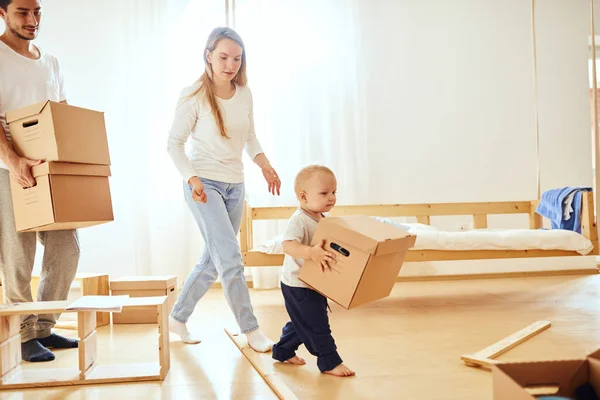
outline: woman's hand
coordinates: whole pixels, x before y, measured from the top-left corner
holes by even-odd
[[[207,201],[207,197],[205,192],[204,191],[204,186],[201,180],[196,176],[193,176],[188,182],[189,184],[193,186],[192,191],[192,199],[198,202],[202,203],[206,203]]]
[[[271,194],[276,195],[274,194],[280,195],[281,182],[274,168],[269,164],[261,168],[263,175],[268,184],[268,189]]]

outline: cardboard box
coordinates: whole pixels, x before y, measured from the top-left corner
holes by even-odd
[[[36,180],[36,186],[24,190],[17,182],[11,179],[11,192],[17,232],[58,230],[83,228],[108,222],[114,219],[109,185],[110,167],[101,165],[74,164],[51,162],[32,167],[32,174]]]
[[[111,293],[113,296],[120,295],[128,295],[131,297],[144,297],[167,296],[167,300],[168,312],[170,313],[175,303],[177,296],[176,288],[177,284],[177,276],[172,275],[166,276],[131,276],[118,278],[110,282]],[[140,324],[157,323],[157,316],[156,309],[141,310],[138,308],[135,309],[124,307],[121,313],[113,313],[113,324]]]
[[[348,309],[389,296],[402,266],[408,249],[414,246],[417,237],[392,225],[384,223],[367,216],[327,217],[320,221],[311,244],[315,245],[325,238],[325,249],[337,255],[337,263],[332,266],[332,271],[322,272],[320,266],[310,260],[306,260],[299,274],[299,279],[338,304]]]
[[[585,389],[581,385],[588,384],[586,389],[595,391],[600,397],[600,351],[596,351],[583,359],[555,361],[529,362],[501,363],[492,366],[493,392],[493,400],[533,400],[543,394],[549,396],[561,396],[574,399],[593,399],[593,397],[576,396],[576,391]]]
[[[38,160],[91,164],[110,165],[108,146],[104,117],[104,113],[74,106],[50,101],[46,101],[16,110],[6,111],[6,117],[11,134],[14,151],[20,156]]]

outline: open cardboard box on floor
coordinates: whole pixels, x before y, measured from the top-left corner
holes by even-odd
[[[314,236],[312,246],[326,239],[324,249],[336,254],[336,263],[332,265],[332,270],[323,272],[320,266],[310,260],[306,260],[299,274],[299,278],[314,289],[343,307],[348,309],[389,296],[399,273],[408,250],[415,245],[416,236],[394,226],[377,220],[371,217],[360,216],[332,217],[321,219]]]
[[[82,228],[108,222],[113,220],[113,213],[109,183],[110,167],[105,165],[97,165],[51,162],[46,162],[32,168],[32,174],[36,181],[36,186],[26,189],[22,188],[15,180],[11,178],[11,190],[16,226],[16,230],[20,232],[29,231],[40,231]]]
[[[598,400],[600,395],[600,349],[583,359],[575,360],[503,363],[492,366],[494,400],[530,400],[544,398],[539,396],[561,396],[568,399],[585,400]]]
[[[13,149],[19,156],[37,160],[106,165],[110,165],[109,151],[105,125],[104,114],[100,112],[65,104],[50,101],[46,101],[15,110],[6,111],[6,118],[11,134]]]

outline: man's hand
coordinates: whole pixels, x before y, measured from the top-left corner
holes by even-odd
[[[331,270],[330,262],[332,264],[336,263],[335,256],[333,253],[325,251],[323,247],[324,247],[326,241],[323,239],[320,243],[310,248],[310,258],[321,267],[322,272],[325,272],[325,269]]]
[[[41,164],[44,161],[40,160],[33,160],[17,156],[11,160],[10,160],[8,164],[9,172],[20,186],[24,188],[30,188],[35,186],[36,184],[35,180],[32,175],[31,170],[33,166]]]

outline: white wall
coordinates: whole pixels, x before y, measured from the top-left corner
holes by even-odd
[[[404,0],[395,2],[379,1],[364,3],[364,39],[368,59],[372,61],[368,67],[369,130],[372,182],[372,202],[437,202],[492,201],[535,198],[535,145],[533,107],[533,78],[528,2],[517,0],[499,2],[430,0],[419,2]],[[506,162],[509,156],[515,157],[516,162]],[[387,150],[375,157],[383,149]]]
[[[537,198],[536,168],[535,103],[531,16],[531,2],[520,0],[493,2],[477,0],[456,0],[394,1],[374,0],[361,3],[362,45],[367,60],[366,83],[367,92],[370,189],[370,203],[402,203],[525,200]],[[592,185],[591,132],[588,97],[587,37],[590,30],[589,1],[546,0],[535,4],[538,81],[541,185],[541,191],[568,185]],[[478,272],[591,266],[589,259],[577,258],[559,260],[498,262],[492,261],[449,263],[407,264],[402,273]],[[490,227],[527,227],[527,216],[495,216],[490,219]],[[447,229],[456,229],[470,220],[466,218],[431,218],[433,223]]]
[[[579,0],[566,2],[561,0],[546,0],[541,2],[536,2],[536,32],[538,55],[538,83],[540,135],[540,158],[542,190],[569,185],[592,186],[592,160],[588,59],[590,55],[588,48],[588,38],[590,34],[590,5],[588,0]]]
[[[382,0],[364,3],[361,12],[364,16],[363,38],[368,65],[368,131],[373,202],[499,201],[537,198],[534,89],[530,2],[519,0],[488,2],[473,0],[446,1],[440,0],[387,2]],[[591,159],[589,109],[587,89],[587,36],[589,32],[589,3],[584,0],[569,1],[550,0],[536,3],[536,24],[542,190],[562,185],[591,185]]]

